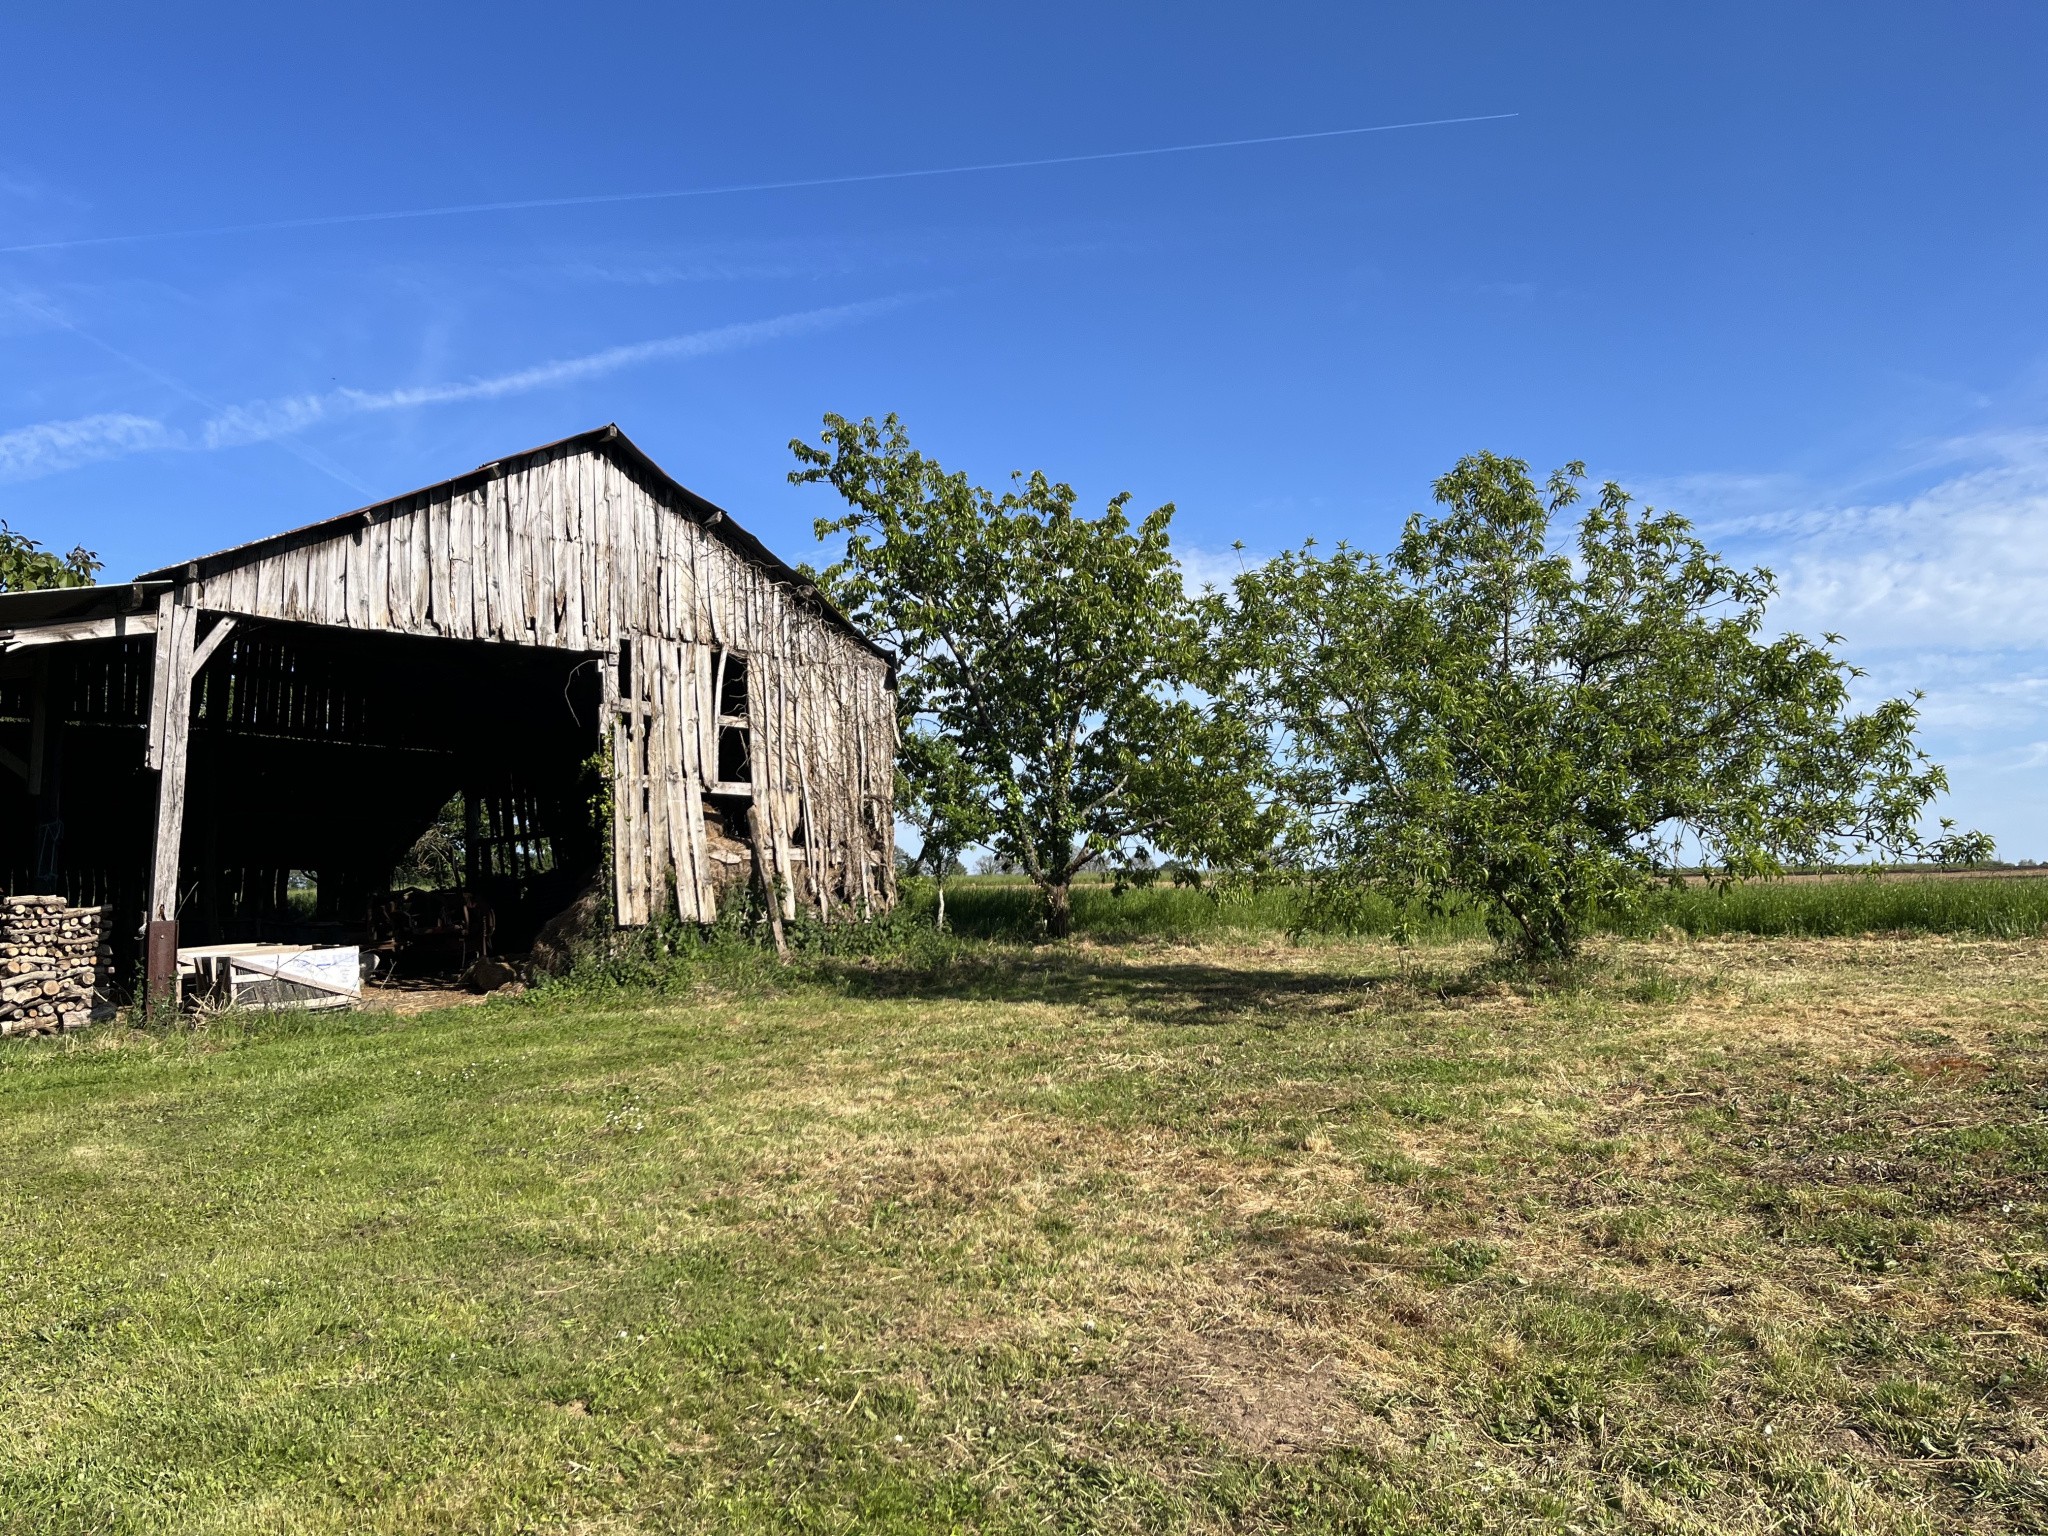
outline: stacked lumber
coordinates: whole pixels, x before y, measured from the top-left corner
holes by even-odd
[[[49,1033],[80,1028],[92,1019],[96,983],[109,964],[104,928],[109,909],[102,907],[71,908],[61,896],[28,895],[0,897],[0,1035]]]

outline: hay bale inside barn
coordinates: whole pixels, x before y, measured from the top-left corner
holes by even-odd
[[[424,490],[111,586],[0,595],[0,872],[10,893],[50,893],[109,910],[116,973],[132,975],[149,945],[289,940],[368,929],[410,850],[458,802],[460,863],[438,897],[489,910],[497,951],[516,954],[610,864],[605,893],[619,926],[644,925],[664,912],[705,923],[749,885],[788,921],[802,911],[828,920],[892,904],[894,687],[891,659],[726,513],[674,482],[613,426],[507,458]]]

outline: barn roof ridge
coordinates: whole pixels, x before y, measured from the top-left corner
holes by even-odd
[[[724,509],[679,483],[614,423],[497,458],[464,473],[313,522],[137,575],[135,583],[173,582],[210,576],[298,545],[338,535],[404,503],[444,493],[455,494],[548,455],[568,452],[605,451],[645,474],[681,503],[682,511],[776,580],[809,594],[826,617],[874,654],[894,666],[895,655],[862,631],[809,578],[775,554]]]

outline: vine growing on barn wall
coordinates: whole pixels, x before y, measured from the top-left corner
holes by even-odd
[[[598,864],[596,876],[596,899],[599,922],[605,930],[616,927],[615,860],[615,788],[613,747],[610,732],[602,733],[599,746],[582,764],[582,771],[590,788],[587,803],[590,814],[595,818],[598,834]]]

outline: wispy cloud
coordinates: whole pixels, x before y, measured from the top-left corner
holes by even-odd
[[[1699,524],[1709,543],[1746,562],[1768,565],[1779,578],[1780,595],[1771,612],[1775,623],[1807,633],[1840,631],[1855,650],[1940,655],[2048,647],[2048,430],[1953,437],[1909,445],[1852,481],[1827,487],[1793,474],[1699,474],[1624,481],[1648,503],[1682,512]]]
[[[1737,519],[1724,530],[1755,549],[1780,576],[1782,594],[1772,616],[1792,628],[1841,631],[1859,646],[1964,651],[2048,648],[2048,435],[1980,441],[1966,445],[1979,462],[1901,500],[1865,505],[1793,505],[1775,513]]]
[[[50,204],[77,210],[89,206],[85,200],[73,194],[59,191],[40,178],[16,168],[0,166],[0,199],[35,204]]]
[[[899,308],[910,300],[896,297],[793,313],[616,347],[483,378],[378,391],[348,389],[258,403],[227,409],[206,422],[200,439],[207,448],[232,446],[295,433],[321,421],[367,413],[412,409],[431,405],[495,399],[539,389],[580,382],[649,362],[702,357],[829,329]]]
[[[1769,565],[1779,577],[1780,595],[1769,613],[1772,626],[1812,634],[1840,632],[1847,658],[1868,670],[1854,691],[1865,702],[1919,692],[1924,739],[1934,756],[1949,767],[1956,794],[1939,812],[1996,833],[2005,856],[2040,855],[2048,838],[2041,791],[2048,766],[2048,640],[2048,433],[2039,430],[1916,443],[1860,483],[1822,490],[1789,475],[1701,477],[1661,485],[1655,498],[1697,518],[1710,542],[1743,561]]]
[[[1227,593],[1237,575],[1263,563],[1267,557],[1249,550],[1204,548],[1199,546],[1183,545],[1176,550],[1176,558],[1181,568],[1185,587],[1192,592],[1208,588]]]
[[[625,368],[661,361],[699,358],[826,330],[881,314],[913,301],[899,296],[788,314],[619,346],[486,377],[378,391],[343,389],[214,409],[189,433],[140,415],[106,414],[36,424],[0,433],[0,480],[23,480],[102,460],[155,449],[215,450],[290,437],[320,423],[364,414],[412,410],[435,405],[500,398],[598,378]]]
[[[179,445],[180,436],[154,418],[124,413],[108,413],[36,424],[0,433],[0,480],[10,481],[36,478],[97,460]]]

